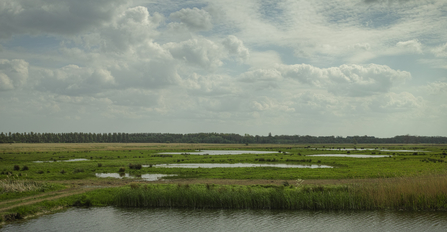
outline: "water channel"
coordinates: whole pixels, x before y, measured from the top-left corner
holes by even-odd
[[[160,209],[120,208],[110,207],[96,207],[91,209],[81,208],[72,208],[63,212],[47,215],[32,219],[16,222],[0,227],[0,232],[32,231],[36,232],[61,231],[67,232],[78,231],[105,231],[109,232],[120,231],[210,231],[254,231],[258,232],[269,231],[360,231],[364,232],[375,231],[411,232],[432,231],[447,231],[447,212],[397,212],[375,211],[295,211],[273,210],[204,210],[182,209],[170,209],[166,208]]]
[[[54,160],[46,161],[32,161],[35,163],[43,163],[58,162],[75,162],[84,161],[88,161],[88,159],[78,158],[80,159],[72,159],[64,160],[60,160],[52,161]]]
[[[370,155],[354,154],[350,155],[352,154],[346,155],[348,154],[316,154],[314,155],[305,155],[307,156],[324,157],[342,157],[359,158],[379,158],[390,157],[390,155]]]
[[[189,152],[163,152],[158,154],[181,154],[200,155],[231,155],[250,154],[267,154],[278,153],[278,151],[264,151],[246,150],[199,150],[201,151]]]
[[[185,163],[181,164],[164,164],[152,165],[152,167],[175,168],[230,168],[253,167],[268,167],[289,168],[332,168],[331,166],[323,165],[308,165],[286,164],[262,164],[242,163]],[[149,165],[141,165],[144,167],[149,167]]]

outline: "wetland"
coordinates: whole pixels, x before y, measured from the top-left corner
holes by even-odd
[[[430,218],[447,210],[447,173],[446,157],[447,145],[380,145],[381,151],[375,149],[376,145],[365,145],[363,150],[327,150],[328,145],[232,144],[225,145],[217,144],[0,144],[0,178],[1,182],[0,213],[4,231],[18,219],[69,208],[60,214],[84,210],[78,206],[114,206],[103,208],[92,207],[90,211],[105,209],[118,214],[122,210],[151,210],[167,208],[191,208],[186,211],[195,213],[195,209],[211,209],[207,212],[233,213],[243,208],[249,214],[287,209],[291,213],[312,213],[321,214],[323,210],[340,210],[344,212],[372,210],[372,216],[384,211],[392,215],[396,212],[432,212]],[[285,225],[296,226],[291,218]],[[445,221],[438,221],[434,224],[445,226]],[[142,205],[133,199],[143,199]],[[19,186],[37,186],[26,189]],[[33,220],[45,220],[45,216]],[[26,224],[32,220],[19,221]]]

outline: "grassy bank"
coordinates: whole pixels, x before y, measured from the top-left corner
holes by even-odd
[[[230,209],[277,209],[300,210],[395,210],[416,211],[420,210],[441,211],[447,211],[447,176],[427,176],[414,178],[383,179],[376,183],[353,184],[347,185],[318,186],[302,185],[300,181],[287,186],[265,185],[223,185],[205,184],[185,185],[163,184],[151,184],[133,183],[125,187],[105,188],[93,190],[85,193],[60,198],[53,200],[45,200],[35,204],[16,207],[0,213],[0,221],[4,222],[11,221],[75,206],[79,207],[102,206],[133,207],[152,208],[159,207],[203,209],[207,208]]]
[[[3,223],[17,220],[52,212],[75,206],[76,207],[106,206],[114,204],[114,200],[116,195],[116,188],[105,188],[101,189],[97,189],[86,193],[73,195],[51,200],[44,200],[40,202],[30,205],[19,206],[2,212],[0,210],[0,223]]]
[[[114,200],[114,205],[125,207],[171,207],[204,208],[245,209],[291,209],[296,210],[300,209],[315,210],[402,210],[447,210],[447,176],[432,176],[423,178],[411,179],[407,178],[391,181],[384,179],[380,183],[325,187],[323,186],[305,186],[301,187],[287,186],[226,186],[204,185],[142,185],[134,184],[129,187],[118,190]]]

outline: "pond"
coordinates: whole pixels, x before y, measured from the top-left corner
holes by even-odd
[[[94,208],[72,208],[62,212],[42,216],[38,218],[20,221],[0,227],[0,232],[31,231],[35,232],[58,231],[70,232],[75,231],[106,231],[110,232],[137,231],[177,231],[181,232],[188,231],[254,231],[258,232],[269,231],[358,231],[366,232],[375,231],[410,232],[430,231],[435,232],[447,230],[447,212],[401,212],[379,211],[297,211],[275,210],[204,210],[182,209],[152,209],[130,208],[96,207]]]
[[[63,160],[51,161],[53,160],[47,161],[32,161],[35,163],[42,163],[57,162],[73,162],[84,161],[88,161],[88,159],[78,158],[80,159],[75,159]]]
[[[231,155],[250,154],[267,154],[278,153],[278,151],[259,151],[241,150],[199,150],[201,151],[189,152],[163,152],[158,154],[181,154],[200,155]]]
[[[364,148],[335,148],[331,149],[321,149],[323,150],[340,151],[373,151],[390,152],[425,152],[427,151],[417,150],[400,150],[382,149]]]
[[[350,155],[346,154],[316,154],[314,155],[305,155],[308,156],[325,157],[342,157],[359,158],[378,158],[391,157],[388,155],[368,155],[354,154]]]
[[[174,174],[142,174],[137,176],[133,175],[131,175],[128,173],[95,173],[96,177],[103,178],[109,178],[107,177],[114,178],[120,178],[118,179],[127,178],[140,178],[145,181],[156,181],[168,176],[177,176]]]
[[[152,165],[152,167],[175,168],[235,168],[258,167],[267,167],[288,168],[332,168],[331,166],[323,165],[307,165],[285,164],[263,164],[243,163],[185,163],[181,164],[164,164]],[[149,167],[149,165],[141,165],[144,167]]]

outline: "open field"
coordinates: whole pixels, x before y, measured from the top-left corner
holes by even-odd
[[[317,144],[301,145],[261,144],[248,145],[240,144],[109,144],[105,143],[83,144],[14,144],[0,144],[0,180],[7,185],[0,189],[0,212],[4,215],[11,215],[19,211],[24,215],[71,205],[80,200],[74,196],[80,193],[98,195],[114,190],[96,190],[106,187],[130,188],[124,186],[132,182],[157,186],[204,186],[208,185],[225,186],[252,186],[252,188],[275,188],[283,185],[287,191],[281,197],[298,195],[303,187],[310,188],[335,189],[344,200],[341,204],[344,208],[353,192],[362,193],[363,209],[385,208],[426,209],[447,209],[444,201],[447,194],[447,187],[430,187],[430,195],[423,195],[423,189],[429,190],[428,183],[434,186],[446,182],[447,172],[447,145],[415,144],[382,144],[378,145],[366,144]],[[266,167],[224,168],[166,168],[153,166],[159,164],[192,164],[234,164],[238,163],[257,164],[327,165],[333,168],[288,168]],[[397,198],[392,203],[383,203],[385,198],[396,198],[388,194],[398,191],[390,188],[406,182],[404,194],[424,197],[419,199],[421,205],[402,203],[397,205]],[[269,154],[214,155],[200,155],[188,154],[197,150],[237,150],[270,151]],[[374,158],[364,158],[308,156],[317,154],[372,155],[381,155],[386,157]],[[164,174],[171,175],[162,180],[147,182],[143,177],[149,174]],[[115,173],[121,172],[129,178],[98,178],[96,174]],[[13,188],[20,183],[24,186],[35,186],[29,189]],[[418,186],[410,186],[411,180],[417,180]],[[249,190],[241,190],[250,200]],[[163,152],[180,152],[181,154],[159,154]],[[258,190],[263,194],[272,195],[269,191]],[[95,201],[97,205],[113,203]],[[304,205],[289,207],[290,208],[306,208]],[[72,200],[62,200],[73,195]],[[383,188],[383,192],[371,190]],[[351,186],[348,191],[344,191],[346,186]],[[342,150],[351,149],[356,146],[357,150]],[[169,187],[174,193],[176,188]],[[41,202],[55,201],[49,204]],[[377,202],[368,205],[369,201]],[[303,180],[297,184],[297,179]],[[59,205],[55,202],[64,202]],[[153,187],[157,189],[166,187]]]
[[[177,175],[165,178],[212,179],[269,179],[274,180],[319,179],[374,178],[391,177],[414,176],[429,174],[443,174],[447,169],[446,156],[447,146],[425,145],[357,145],[358,148],[375,148],[391,150],[416,150],[424,152],[399,152],[372,150],[343,151],[335,150],[321,150],[329,148],[352,148],[354,145],[265,145],[258,144],[249,146],[234,144],[227,145],[215,144],[10,144],[0,144],[0,179],[5,178],[10,174],[23,178],[38,180],[96,179],[95,173],[117,173],[121,167],[132,176],[155,173]],[[231,163],[276,164],[327,165],[334,168],[275,168],[271,167],[225,168],[152,168],[130,169],[129,164],[153,165],[170,163],[180,164],[193,163]],[[188,152],[207,149],[244,150],[254,150],[271,151],[271,154],[213,155],[187,155]],[[321,154],[348,154],[373,155],[385,155],[388,157],[378,158],[322,157],[312,157],[306,155]],[[158,153],[169,151],[185,152],[183,155],[159,155]],[[85,161],[71,162],[63,162],[78,159],[86,159]],[[37,164],[33,161],[43,161]]]

